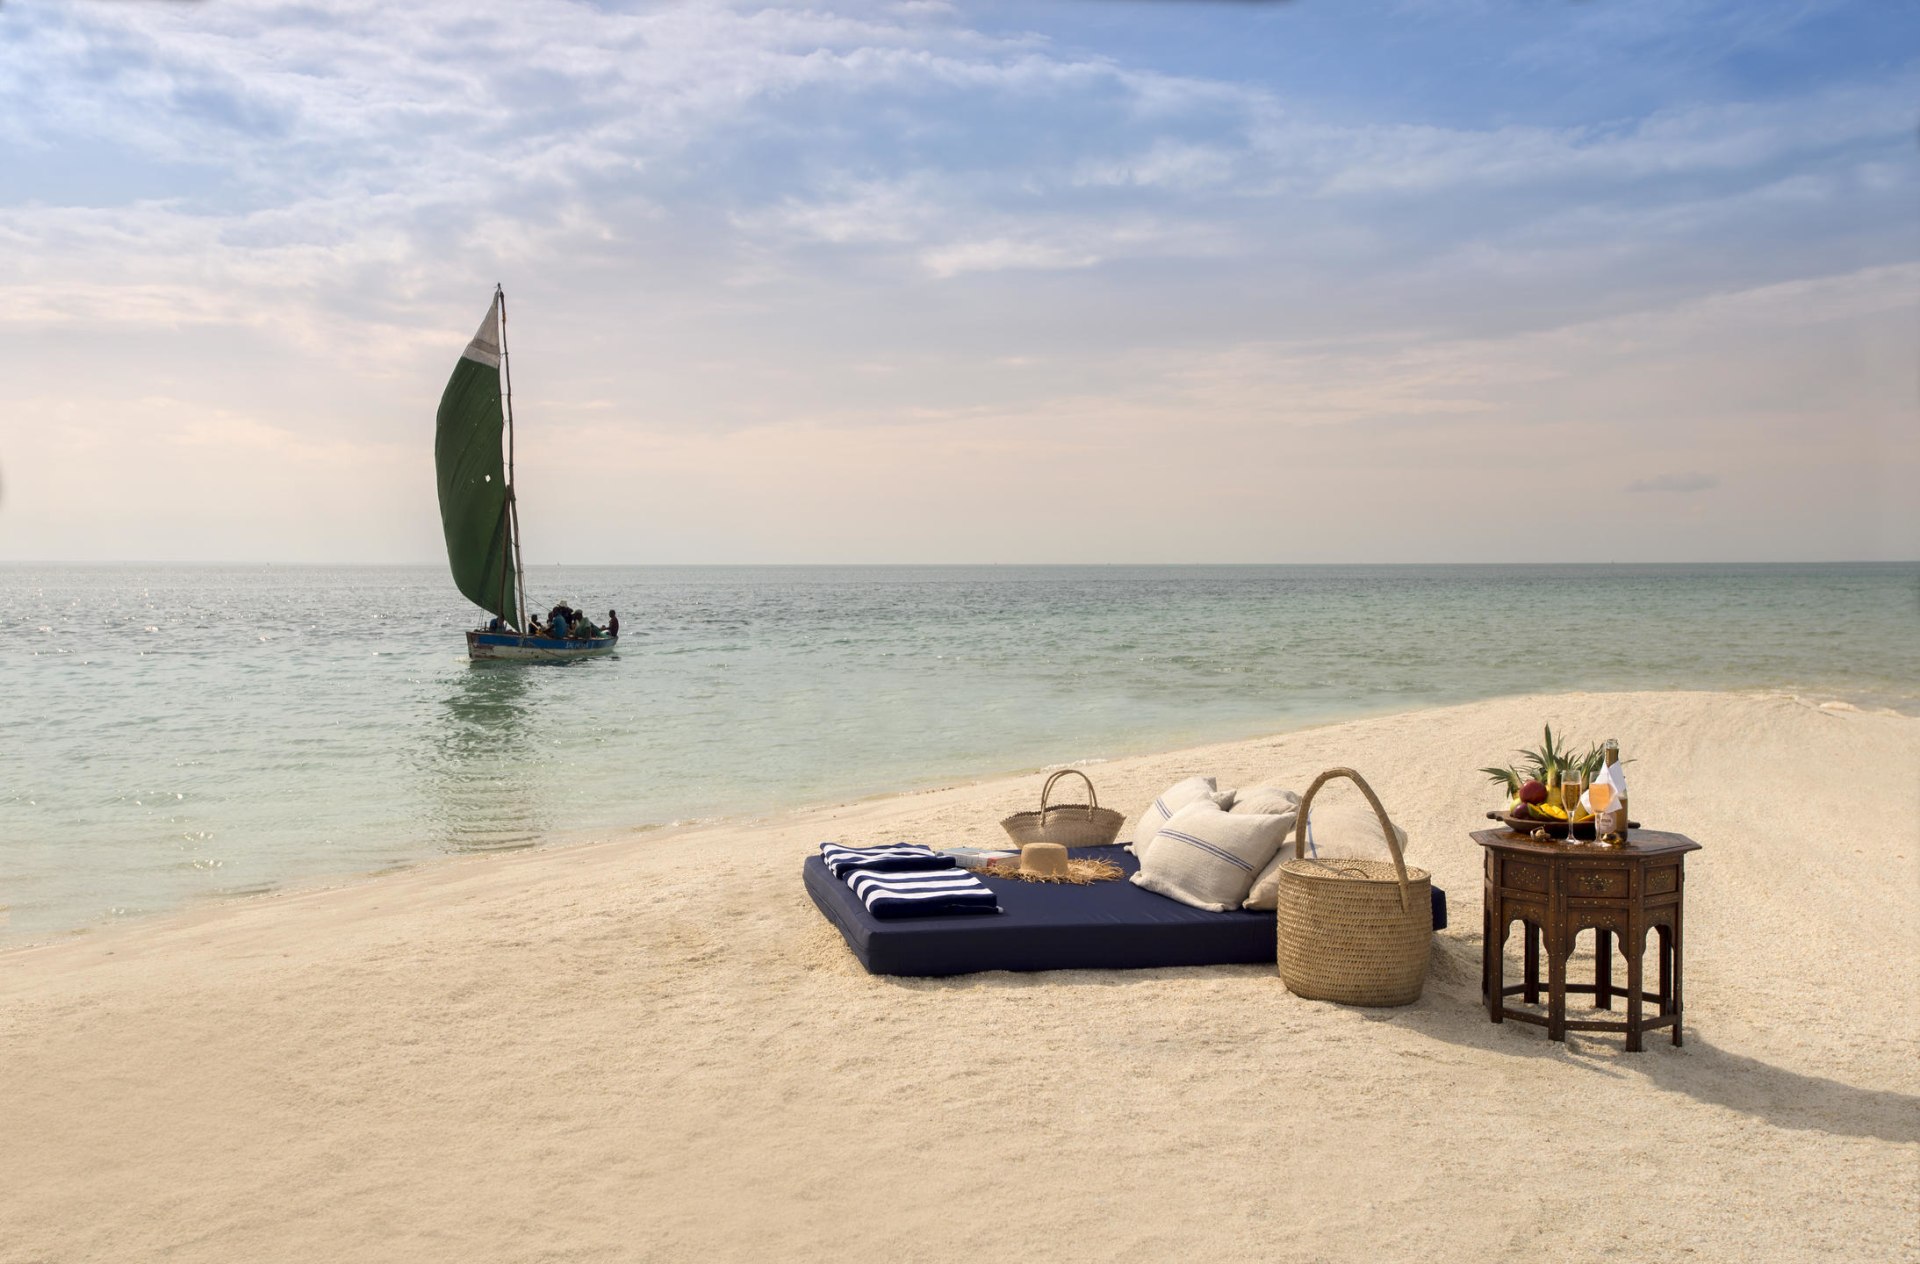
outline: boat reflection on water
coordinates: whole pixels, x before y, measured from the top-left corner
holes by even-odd
[[[477,661],[452,673],[434,725],[425,763],[432,802],[428,809],[444,847],[458,852],[485,852],[530,847],[540,842],[550,827],[540,801],[544,758],[532,738],[533,710],[527,671]]]

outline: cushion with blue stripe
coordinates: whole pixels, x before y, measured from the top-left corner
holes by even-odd
[[[1197,908],[1222,912],[1241,907],[1257,877],[1278,852],[1294,819],[1291,814],[1231,813],[1210,799],[1200,799],[1178,810],[1158,829],[1132,881],[1139,886]]]
[[[1214,777],[1191,776],[1175,784],[1158,795],[1136,818],[1130,849],[1138,857],[1144,858],[1144,853],[1160,828],[1178,811],[1191,803],[1206,799],[1224,808],[1233,804],[1233,790],[1217,791]]]
[[[1293,838],[1300,798],[1297,793],[1278,786],[1264,785],[1238,792],[1231,809],[1233,813],[1242,815],[1255,814],[1278,815],[1286,818],[1282,844],[1257,877],[1242,907],[1254,911],[1271,911],[1276,908],[1280,866],[1295,857]],[[1313,854],[1310,838],[1308,853]]]

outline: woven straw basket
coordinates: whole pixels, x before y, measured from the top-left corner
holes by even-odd
[[[1057,843],[1070,847],[1106,846],[1113,843],[1124,821],[1123,813],[1097,806],[1097,795],[1089,778],[1077,769],[1063,769],[1052,774],[1043,787],[1040,810],[1020,812],[1006,818],[1000,823],[1011,838],[1019,845],[1037,842]],[[1050,795],[1055,783],[1066,774],[1080,777],[1087,785],[1089,802],[1084,805],[1049,806]]]
[[[1353,780],[1372,807],[1386,837],[1393,861],[1295,859],[1280,869],[1277,910],[1278,973],[1289,990],[1300,997],[1359,1006],[1409,1005],[1420,997],[1428,969],[1432,934],[1429,873],[1408,868],[1389,818],[1371,787],[1353,770],[1337,767],[1318,776],[1300,801],[1295,834],[1296,856],[1304,852],[1309,810],[1314,796],[1328,780],[1341,776]]]

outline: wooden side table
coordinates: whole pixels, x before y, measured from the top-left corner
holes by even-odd
[[[1473,832],[1472,836],[1485,850],[1482,990],[1492,1023],[1510,1019],[1546,1027],[1549,1039],[1563,1041],[1568,1030],[1625,1032],[1625,1051],[1641,1052],[1643,1032],[1670,1026],[1674,1046],[1682,1045],[1682,946],[1685,855],[1701,845],[1679,834],[1635,829],[1627,846],[1615,848],[1525,836],[1504,828]],[[1565,969],[1580,930],[1596,932],[1595,982],[1591,985],[1569,985]],[[1593,994],[1597,1008],[1611,1011],[1617,990],[1626,1000],[1626,1022],[1566,1019],[1566,994]],[[1513,921],[1521,921],[1525,938],[1524,978],[1517,986],[1505,984],[1504,948]],[[1646,992],[1642,980],[1642,959],[1649,930],[1658,932],[1658,990]],[[1507,1007],[1505,999],[1518,993],[1529,1006],[1540,1002],[1539,957],[1543,946],[1549,963],[1545,1015]],[[1619,934],[1628,972],[1624,989],[1615,989],[1612,978],[1613,936]],[[1643,1002],[1657,1005],[1657,1017],[1643,1019]]]

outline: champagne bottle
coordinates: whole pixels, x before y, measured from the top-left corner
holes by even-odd
[[[1590,793],[1590,798],[1595,799],[1594,825],[1596,838],[1604,838],[1611,834],[1624,840],[1628,829],[1627,795],[1623,792],[1615,796],[1609,791],[1605,805],[1597,801],[1600,796]],[[1611,780],[1607,772],[1620,762],[1619,746],[1616,740],[1609,738],[1602,745],[1604,770],[1595,780],[1597,784]]]

